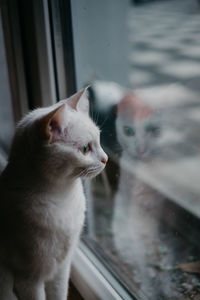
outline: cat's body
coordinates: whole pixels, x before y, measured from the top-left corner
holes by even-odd
[[[99,130],[88,117],[88,102],[83,91],[76,94],[67,100],[48,108],[38,109],[26,116],[19,124],[13,143],[8,163],[0,178],[0,191],[1,195],[0,208],[0,262],[10,282],[9,288],[5,288],[7,284],[0,277],[0,300],[11,300],[7,295],[11,295],[13,289],[19,300],[64,300],[67,296],[67,288],[72,257],[80,235],[84,220],[85,204],[85,198],[80,176],[95,176],[104,168],[107,158],[99,144]]]
[[[3,261],[15,275],[16,280],[19,280],[21,276],[21,285],[31,290],[33,283],[46,282],[55,278],[54,277],[62,272],[61,267],[65,268],[63,282],[64,286],[58,288],[67,290],[67,286],[71,257],[78,240],[84,220],[85,200],[80,179],[73,182],[66,183],[65,187],[61,184],[55,184],[56,189],[53,189],[49,186],[36,186],[41,178],[37,178],[36,182],[32,182],[34,187],[34,193],[26,193],[26,186],[20,191],[15,191],[11,185],[4,186],[5,190],[6,204],[1,205],[1,238],[3,234],[3,250],[1,250],[1,256],[3,256]],[[63,298],[56,298],[51,291],[51,299],[66,299],[66,290]],[[32,298],[39,299],[37,294]],[[16,196],[20,203],[16,201]],[[61,289],[58,293],[62,293]],[[18,298],[21,299],[29,299],[25,298]]]

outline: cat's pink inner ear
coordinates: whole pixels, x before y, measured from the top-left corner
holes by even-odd
[[[47,129],[49,137],[49,139],[51,142],[60,140],[61,139],[63,135],[63,131],[66,124],[66,104],[64,104],[57,109],[56,109],[49,119],[48,123],[47,124]]]
[[[70,97],[67,101],[68,105],[73,109],[77,111],[81,111],[85,113],[89,113],[89,102],[87,96],[87,91],[88,87],[87,87],[83,89]]]

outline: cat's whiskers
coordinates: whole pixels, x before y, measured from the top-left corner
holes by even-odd
[[[99,116],[99,112],[96,113],[95,121],[94,121],[96,125],[98,124]]]
[[[99,126],[100,129],[104,128],[103,127],[103,126],[108,119],[109,117],[109,115],[107,115],[103,121]]]
[[[91,167],[83,169],[77,176],[78,177],[91,175],[101,170],[101,167],[99,166],[94,166],[96,167]]]
[[[86,169],[82,169],[81,171],[76,174],[76,176],[77,178],[83,176],[84,172],[85,174]]]

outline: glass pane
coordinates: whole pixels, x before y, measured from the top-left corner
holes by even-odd
[[[86,244],[95,251],[104,263],[130,292],[141,299],[167,299],[172,300],[199,299],[200,293],[199,275],[200,271],[200,251],[199,247],[200,211],[200,133],[200,3],[196,0],[165,0],[159,1],[125,0],[95,1],[85,0],[81,1],[75,0],[72,5],[77,82],[78,88],[91,83],[90,92],[91,116],[101,129],[101,143],[110,157],[105,170],[95,181],[85,183],[88,200],[87,225],[83,238]]]
[[[5,47],[3,33],[2,23],[1,16],[1,11],[0,13],[0,160],[1,158],[1,152],[5,153],[8,151],[13,133],[14,129],[14,122],[12,108],[11,100],[10,87],[8,74],[6,56],[5,51]]]

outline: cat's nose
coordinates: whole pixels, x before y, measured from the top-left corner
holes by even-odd
[[[103,157],[101,160],[102,163],[105,164],[107,163],[108,158],[107,157]]]

